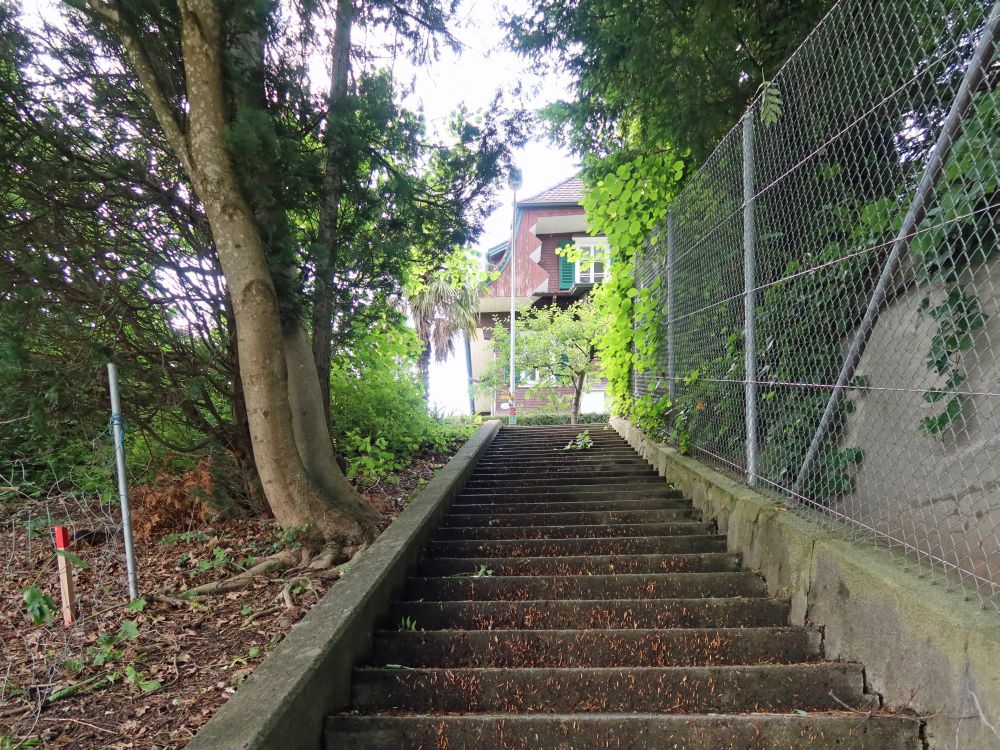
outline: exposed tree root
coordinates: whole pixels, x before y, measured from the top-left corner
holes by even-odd
[[[367,543],[354,547],[344,547],[329,545],[314,555],[305,547],[293,550],[284,550],[262,560],[250,568],[228,578],[208,583],[189,589],[181,594],[181,598],[174,598],[167,592],[153,596],[154,600],[172,604],[188,603],[195,598],[204,597],[236,591],[251,585],[257,578],[280,571],[290,574],[299,573],[317,575],[324,578],[335,578],[340,576],[340,572],[334,565],[358,558],[368,547]],[[287,597],[285,601],[286,606],[291,607]]]
[[[174,596],[169,595],[162,593],[154,594],[146,596],[149,600],[165,604],[176,607],[188,607],[204,611],[207,607],[193,600],[189,600]]]
[[[296,566],[301,559],[301,553],[297,550],[284,550],[264,559],[245,571],[229,578],[204,584],[187,590],[183,594],[184,599],[230,592],[244,588],[252,583],[257,577]]]
[[[330,568],[336,563],[344,561],[342,551],[335,548],[327,547],[320,552],[308,562],[306,567],[310,570],[324,570]]]

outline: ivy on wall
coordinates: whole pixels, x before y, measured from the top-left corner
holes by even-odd
[[[610,248],[609,278],[591,295],[605,323],[597,344],[615,414],[629,418],[645,430],[659,425],[670,404],[666,399],[650,396],[634,399],[631,392],[632,374],[646,371],[655,366],[663,325],[655,294],[663,282],[658,279],[652,285],[639,289],[635,281],[635,261],[644,244],[658,242],[657,233],[685,174],[685,160],[670,147],[663,147],[650,154],[610,158],[589,167],[585,175],[588,188],[583,201],[591,234],[606,234]],[[578,251],[568,247],[563,252],[574,253],[578,262],[586,262]]]
[[[995,162],[1000,146],[1000,93],[995,89],[979,94],[963,125],[963,132],[952,148],[947,165],[936,187],[936,199],[921,223],[911,245],[916,270],[915,281],[929,290],[920,303],[918,314],[921,319],[929,318],[937,324],[926,359],[928,368],[944,380],[939,386],[925,391],[924,398],[929,404],[941,404],[940,411],[921,420],[920,427],[925,434],[938,435],[959,419],[968,396],[958,391],[969,378],[962,364],[962,354],[973,347],[975,333],[984,327],[987,319],[966,272],[988,261],[997,251],[998,217],[1000,213],[1000,173]]]

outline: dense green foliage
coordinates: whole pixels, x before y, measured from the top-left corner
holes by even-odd
[[[637,263],[647,252],[662,264],[666,254],[664,217],[681,185],[734,123],[754,91],[762,94],[753,116],[771,151],[812,131],[808,91],[785,92],[771,78],[830,3],[801,4],[684,2],[630,5],[595,1],[580,3],[548,2],[511,23],[519,50],[546,52],[575,77],[577,99],[548,110],[556,133],[586,155],[587,209],[592,231],[606,233],[612,245],[613,277],[594,298],[610,322],[600,341],[614,407],[653,433],[673,439],[683,451],[695,444],[716,456],[741,457],[744,449],[742,301],[731,290],[740,272],[713,254],[710,240],[700,250],[709,261],[690,265],[674,290],[680,310],[698,310],[697,320],[677,332],[687,368],[677,373],[677,399],[671,403],[663,371],[651,378],[649,395],[638,401],[631,399],[632,378],[664,363],[665,276],[654,271],[635,286]],[[897,34],[868,18],[852,19],[859,40],[880,40],[880,46],[864,49],[864,86],[839,93],[846,112],[869,113],[796,168],[795,179],[775,180],[756,215],[758,283],[764,290],[756,298],[758,374],[774,384],[759,388],[760,473],[789,487],[794,483],[830,393],[794,384],[835,382],[843,360],[843,343],[853,337],[906,206],[899,198],[913,190],[934,131],[963,70],[960,65],[905,92],[896,88],[900,77],[912,74],[907,61],[940,53],[940,20],[927,21],[919,33]],[[923,396],[939,410],[921,421],[922,432],[933,437],[960,420],[967,396],[955,392],[969,379],[961,361],[987,320],[972,291],[970,270],[992,257],[996,234],[996,169],[991,163],[1000,129],[995,91],[981,92],[954,148],[931,209],[913,240],[913,280],[925,292],[918,312],[935,326],[926,365],[940,381]],[[812,470],[798,490],[818,499],[852,491],[854,466],[864,456],[841,440],[855,399],[842,401]],[[739,186],[728,165],[713,163],[710,179],[698,181],[684,196],[684,215],[704,215],[712,205],[738,216],[733,196]],[[859,55],[833,55],[820,48],[817,87],[859,79]],[[899,121],[870,114],[889,91],[905,115]],[[784,97],[795,97],[797,107],[785,107]]]
[[[376,477],[405,466],[413,456],[425,448],[444,450],[454,438],[466,436],[471,425],[442,419],[428,413],[423,388],[414,373],[414,365],[424,345],[413,330],[401,325],[387,331],[382,328],[358,333],[350,357],[338,358],[331,376],[331,428],[335,443],[347,462],[349,476]]]
[[[829,0],[795,4],[690,0],[623,5],[615,0],[589,0],[580,4],[553,0],[534,5],[530,12],[513,17],[509,25],[512,46],[526,55],[539,55],[573,77],[575,99],[553,105],[544,112],[554,135],[584,156],[587,193],[584,201],[591,233],[607,235],[611,248],[611,276],[593,297],[606,325],[597,342],[614,410],[657,432],[672,404],[657,393],[633,402],[631,391],[632,375],[649,371],[660,352],[662,322],[657,296],[666,279],[646,280],[641,289],[635,282],[635,261],[645,246],[665,244],[664,216],[688,175],[711,151],[762,87],[770,104],[768,117],[778,117],[781,105],[779,91],[765,85],[828,8]]]
[[[972,348],[975,333],[985,326],[986,320],[979,300],[970,288],[968,271],[991,259],[997,251],[999,177],[995,161],[1000,142],[1000,92],[995,89],[981,93],[976,99],[937,188],[937,202],[928,212],[911,247],[917,262],[916,280],[930,290],[921,300],[918,312],[934,321],[936,328],[927,357],[927,367],[943,381],[936,388],[925,391],[924,398],[928,403],[941,405],[939,412],[922,420],[921,427],[926,434],[937,435],[958,420],[968,396],[953,392],[967,381],[968,375],[962,364],[962,353]]]
[[[182,191],[163,190],[179,178],[160,146],[134,130],[127,136],[121,120],[136,104],[128,90],[116,89],[99,71],[101,63],[81,42],[68,36],[61,61],[68,79],[89,82],[86,98],[73,88],[54,100],[37,65],[44,46],[37,35],[30,43],[10,5],[0,2],[0,45],[5,63],[0,69],[0,145],[4,167],[0,172],[0,419],[0,467],[18,474],[17,484],[29,487],[72,478],[68,486],[88,488],[106,481],[109,474],[107,426],[109,410],[104,363],[117,360],[128,395],[125,418],[137,439],[132,446],[135,457],[144,465],[154,444],[161,455],[213,444],[243,456],[244,437],[232,420],[228,402],[233,390],[232,360],[228,353],[230,322],[217,269],[205,252],[205,236],[197,220],[198,212]],[[104,108],[92,106],[97,99],[109,102]]]
[[[235,343],[233,313],[205,216],[114,36],[70,2],[58,23],[25,31],[11,0],[0,0],[0,415],[0,475],[18,472],[18,486],[44,488],[59,479],[87,489],[110,484],[106,362],[119,364],[130,457],[140,481],[166,464],[182,470],[209,454],[253,476],[254,464]],[[420,446],[439,445],[443,428],[428,416],[421,397],[419,413],[409,410],[420,386],[402,375],[413,363],[412,350],[358,359],[374,338],[396,338],[405,319],[403,295],[411,279],[438,271],[458,247],[476,238],[521,127],[499,100],[488,119],[460,110],[442,135],[432,135],[421,114],[403,108],[397,81],[382,68],[381,50],[355,41],[347,97],[332,114],[309,80],[308,60],[330,52],[317,24],[332,9],[322,4],[291,7],[267,2],[225,7],[227,56],[228,142],[242,187],[251,198],[287,324],[306,322],[317,302],[317,268],[322,261],[330,274],[332,362],[339,379],[353,378],[351,404],[376,403],[382,419],[403,403],[413,431],[397,439],[376,423],[338,421],[336,440],[350,460],[358,455],[345,436],[353,429],[359,445],[384,438],[396,465]],[[392,53],[426,59],[447,35],[448,3],[416,2],[367,5],[354,21],[358,29],[389,26],[395,33]],[[124,12],[156,54],[158,75],[172,105],[182,112],[184,83],[175,3],[125,3]],[[337,138],[342,191],[336,252],[319,244],[318,216],[324,189],[323,143]],[[261,43],[261,60],[245,52],[251,37]],[[384,392],[378,379],[391,371],[395,378]],[[353,369],[378,374],[358,381]]]
[[[664,371],[666,279],[662,272],[636,280],[640,260],[649,253],[662,264],[666,250],[666,215],[681,187],[739,117],[755,93],[763,92],[759,120],[765,129],[785,119],[781,91],[770,80],[831,3],[722,3],[685,0],[624,6],[611,0],[565,3],[555,0],[511,21],[514,45],[524,52],[543,52],[575,78],[575,100],[552,107],[546,112],[556,134],[585,155],[588,192],[585,201],[591,232],[607,234],[612,248],[612,277],[594,297],[608,324],[598,342],[614,408],[653,434],[671,437],[683,451],[695,440],[719,455],[742,455],[744,441],[742,390],[732,386],[743,378],[744,345],[736,302],[716,305],[699,324],[710,340],[691,343],[706,354],[696,367],[677,373],[677,400],[671,403]],[[843,274],[815,274],[805,284],[771,287],[758,303],[759,326],[773,336],[759,364],[768,377],[790,382],[836,374],[838,351],[803,345],[810,337],[839,342],[856,321],[852,311],[827,316],[814,300],[833,298],[854,284],[863,289],[878,254],[868,254],[865,260],[842,263]],[[827,214],[816,221],[820,250],[790,247],[793,235],[781,217],[759,217],[761,265],[786,273],[847,256],[874,233],[851,225],[848,206],[827,206]],[[801,458],[826,399],[820,391],[803,398],[788,389],[763,392],[760,419],[768,475],[787,476]],[[709,263],[698,269],[697,278],[679,280],[675,292],[686,309],[698,309],[709,299],[725,299],[722,266]],[[833,479],[821,494],[848,490],[848,464],[860,456],[834,449],[825,451],[814,473]],[[850,180],[831,153],[813,180],[839,181],[837,185],[816,185],[816,195],[826,195]],[[704,182],[698,195],[686,195],[688,203],[728,205],[729,195],[714,195]],[[651,373],[657,367],[645,397],[632,399],[632,378]],[[857,209],[871,196],[860,192],[853,200]],[[803,301],[817,315],[803,315]]]
[[[632,396],[632,375],[646,371],[653,366],[660,347],[662,320],[654,294],[662,285],[662,280],[658,279],[640,289],[635,282],[635,260],[647,242],[654,243],[663,219],[684,175],[684,162],[669,149],[665,148],[650,156],[640,156],[621,162],[615,169],[592,180],[584,200],[590,231],[607,235],[611,251],[610,276],[592,295],[597,314],[603,322],[596,341],[614,412],[633,419],[642,426],[650,429],[665,408],[655,397],[644,397],[636,402]]]
[[[644,0],[627,4],[616,0],[545,0],[533,4],[530,11],[513,17],[509,25],[512,45],[524,54],[548,60],[574,77],[575,99],[550,106],[546,112],[559,137],[580,153],[602,157],[624,150],[650,153],[663,143],[681,150],[690,150],[696,162],[702,161],[732,126],[763,82],[768,81],[832,4],[831,0],[787,2],[780,0]]]

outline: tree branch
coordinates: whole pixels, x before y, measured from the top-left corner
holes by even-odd
[[[138,33],[124,18],[119,3],[115,0],[87,0],[87,7],[91,16],[115,33],[119,38],[145,92],[155,115],[168,141],[175,152],[189,178],[194,179],[193,163],[186,136],[166,95],[147,51],[140,41]]]

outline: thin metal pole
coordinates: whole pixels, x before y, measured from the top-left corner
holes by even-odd
[[[130,601],[139,598],[128,493],[123,422],[116,365],[110,362],[107,366],[111,401],[111,421],[114,443],[119,495],[124,533],[127,573]]]
[[[675,359],[676,334],[675,311],[674,253],[675,236],[674,231],[674,221],[672,213],[667,213],[667,363],[668,397],[671,402],[675,399],[676,364]]]
[[[464,335],[464,343],[467,375],[468,395],[469,401],[470,415],[475,416],[476,412],[475,405],[474,384],[472,360],[471,347],[471,334],[467,330]]]
[[[985,69],[993,57],[1000,33],[1000,2],[996,2],[993,7],[978,44],[968,65],[959,88],[928,161],[912,202],[897,234],[878,281],[848,352],[816,432],[809,447],[793,488],[794,492],[799,492],[835,419],[841,401],[865,351],[893,277],[897,272],[903,255],[908,249],[918,226],[924,217],[935,186],[961,128],[962,120],[966,114],[983,79]]]
[[[510,250],[510,281],[511,285],[510,302],[510,351],[509,374],[509,425],[516,425],[516,391],[515,368],[516,291],[516,263],[515,242],[517,206],[517,186],[513,190]]]
[[[744,240],[744,308],[745,378],[746,457],[747,465],[747,484],[753,488],[757,483],[757,460],[758,456],[757,411],[755,307],[756,273],[755,239],[754,166],[754,113],[751,109],[746,115],[743,122],[743,178],[744,200],[743,220]]]

